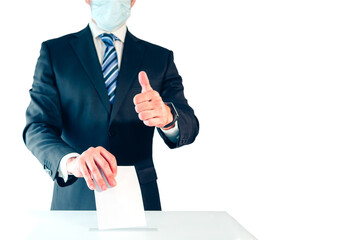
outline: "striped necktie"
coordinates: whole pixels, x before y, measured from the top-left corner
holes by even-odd
[[[116,50],[114,45],[114,41],[119,40],[117,37],[112,34],[109,34],[105,33],[98,36],[102,39],[102,40],[106,46],[105,52],[102,65],[102,69],[104,80],[105,80],[105,84],[109,98],[110,103],[113,104],[115,96],[115,90],[117,82],[117,78],[119,73],[118,60]]]

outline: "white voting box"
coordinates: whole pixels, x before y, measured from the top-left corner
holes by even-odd
[[[257,240],[253,236],[242,227],[238,222],[225,212],[177,212],[155,211],[147,211],[146,214],[147,227],[100,230],[98,228],[96,211],[44,211],[42,212],[33,212],[26,215],[21,222],[27,222],[27,232],[21,232],[22,235],[26,234],[26,239],[34,240],[49,239],[56,240],[85,239],[90,240],[105,239],[109,240],[114,239],[139,240]],[[20,225],[18,230],[21,231]]]

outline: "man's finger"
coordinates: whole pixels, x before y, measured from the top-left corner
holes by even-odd
[[[100,153],[103,158],[107,161],[110,166],[112,172],[115,177],[117,174],[117,162],[115,156],[109,152],[104,148],[101,147],[100,149]]]
[[[151,127],[159,127],[159,128],[163,127],[162,125],[162,121],[158,118],[150,118],[152,119],[145,120],[143,121],[146,126]]]
[[[104,174],[107,181],[110,185],[110,186],[115,187],[116,185],[116,183],[113,172],[112,171],[110,168],[109,162],[108,162],[100,155],[95,155],[94,158],[95,161],[97,166],[103,173]]]
[[[93,160],[89,160],[91,161],[87,161],[87,166],[90,171],[93,178],[96,182],[98,186],[99,186],[102,191],[103,189],[103,191],[107,189],[107,186],[97,166]]]
[[[149,82],[149,80],[146,73],[143,71],[141,71],[138,76],[140,85],[141,85],[142,89],[142,93],[147,91],[151,91],[152,90],[151,86]]]
[[[161,97],[159,93],[155,91],[151,90],[149,91],[140,93],[134,96],[133,103],[136,105],[146,102],[155,101],[161,100]]]
[[[159,113],[158,112],[153,110],[148,110],[150,111],[144,111],[139,113],[138,115],[139,119],[143,121],[158,117]]]
[[[91,177],[88,169],[86,165],[85,164],[80,167],[80,171],[86,182],[90,190],[94,190],[95,189],[95,185]]]
[[[145,111],[152,110],[154,110],[154,104],[149,102],[143,102],[145,103],[141,103],[135,106],[135,111],[138,113]]]

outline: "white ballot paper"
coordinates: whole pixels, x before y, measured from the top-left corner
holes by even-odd
[[[106,180],[103,173],[101,173],[109,189],[102,191],[96,183],[95,196],[99,230],[119,228],[124,228],[141,227],[146,226],[146,221],[139,182],[137,176],[134,166],[118,166],[118,169],[116,179],[117,184],[115,187],[111,187]]]

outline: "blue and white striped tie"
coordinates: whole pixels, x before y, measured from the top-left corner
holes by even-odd
[[[116,50],[114,45],[114,41],[119,40],[117,37],[112,34],[107,34],[105,33],[98,36],[102,39],[102,40],[106,46],[105,52],[102,65],[102,70],[109,98],[110,103],[113,104],[115,96],[115,90],[117,82],[117,78],[119,73],[118,60]]]

